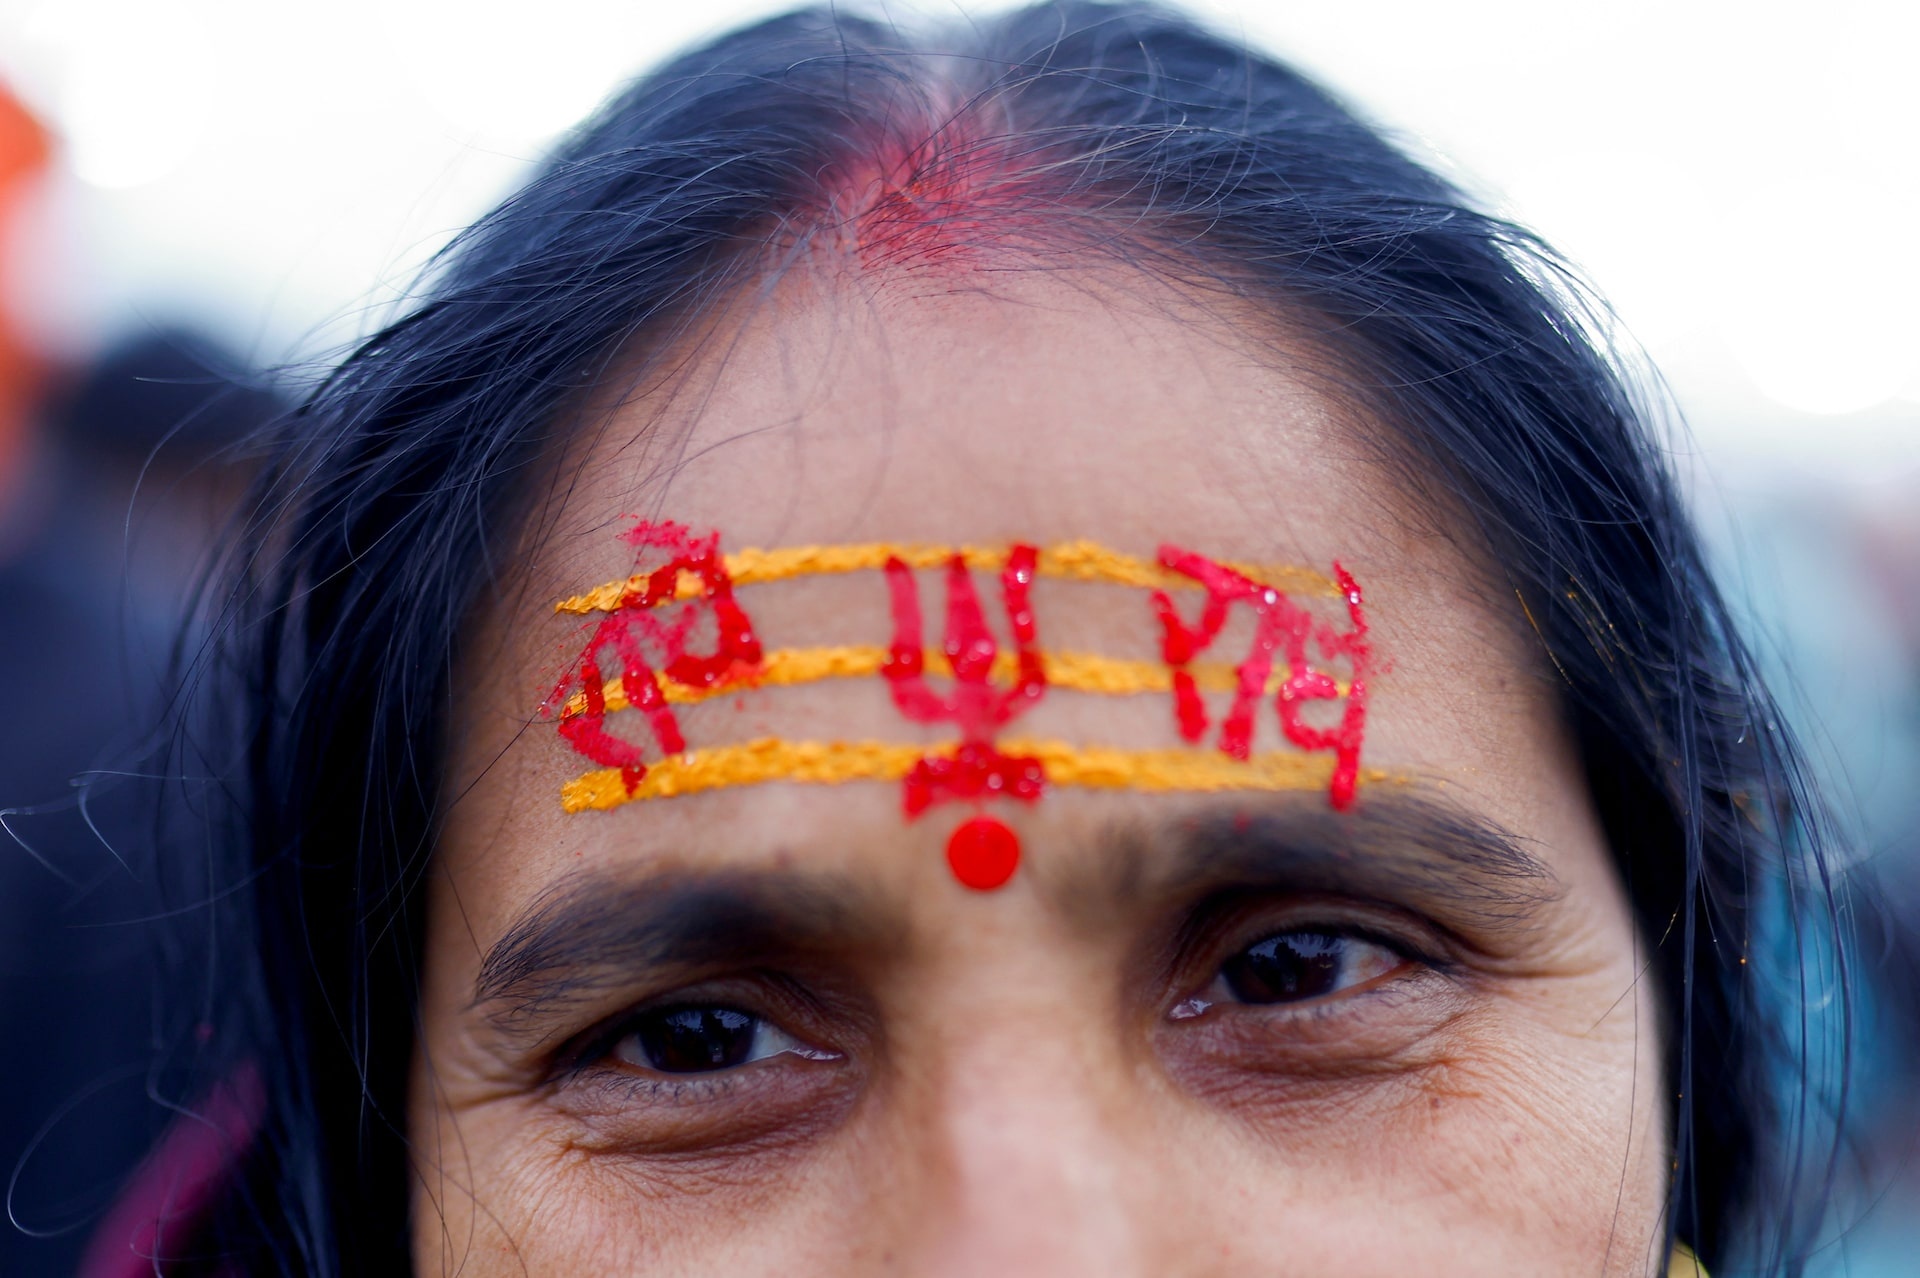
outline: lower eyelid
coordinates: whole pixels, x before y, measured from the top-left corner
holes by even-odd
[[[798,1147],[842,1123],[864,1090],[865,1074],[856,1058],[836,1054],[822,1063],[782,1050],[764,1059],[713,1072],[677,1074],[655,1071],[604,1056],[583,1064],[549,1085],[542,1103],[565,1127],[564,1141],[584,1153],[625,1158],[696,1154],[738,1156],[751,1151]]]
[[[1255,1122],[1351,1121],[1356,1103],[1389,1103],[1408,1095],[1406,1085],[1470,1051],[1473,1013],[1482,1004],[1458,981],[1428,970],[1418,970],[1354,997],[1325,1000],[1315,1004],[1271,1007],[1235,1006],[1186,1025],[1166,1024],[1156,1036],[1157,1054],[1171,1081],[1203,1103],[1242,1115]]]
[[[736,1066],[708,1071],[678,1073],[658,1070],[609,1055],[579,1067],[562,1085],[582,1089],[593,1103],[605,1101],[618,1107],[703,1105],[730,1100],[735,1093],[751,1094],[774,1080],[763,1075],[760,1067],[791,1057],[803,1062],[838,1062],[845,1057],[800,1045],[796,1049],[783,1048],[754,1056]]]
[[[635,1103],[648,1105],[698,1103],[720,1099],[739,1085],[733,1071],[718,1071],[708,1074],[670,1074],[658,1072],[642,1073],[630,1067],[599,1066],[583,1070],[575,1082],[585,1086],[594,1096],[616,1102],[623,1106]]]

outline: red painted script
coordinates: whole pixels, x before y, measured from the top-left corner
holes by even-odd
[[[623,536],[638,552],[666,551],[667,561],[646,573],[596,625],[587,645],[542,706],[543,714],[559,716],[558,730],[576,751],[602,766],[619,768],[630,793],[647,773],[641,745],[607,732],[603,654],[612,654],[627,701],[644,714],[659,749],[670,756],[686,749],[676,718],[662,693],[660,675],[688,687],[709,688],[754,677],[764,654],[749,618],[734,596],[734,587],[720,553],[718,532],[698,539],[682,524],[642,522]],[[715,639],[711,653],[689,651],[697,624],[711,617]],[[676,602],[682,573],[698,579],[701,589],[668,617],[663,609]],[[584,696],[585,709],[569,715],[564,708],[577,691]]]
[[[882,669],[897,708],[908,718],[920,723],[954,722],[962,738],[953,756],[926,756],[917,761],[906,778],[904,798],[907,814],[914,817],[938,801],[1006,796],[1032,802],[1044,790],[1045,772],[1038,758],[1003,755],[992,743],[997,730],[1043,696],[1046,688],[1030,594],[1038,551],[1030,545],[1014,545],[1001,574],[1002,595],[1017,654],[1017,672],[1011,687],[999,687],[988,681],[999,647],[987,625],[970,573],[960,555],[954,555],[947,568],[947,613],[944,651],[955,680],[948,695],[940,696],[928,685],[924,670],[924,645],[918,587],[913,571],[896,556],[885,564],[894,623],[894,637]]]
[[[1151,603],[1162,628],[1162,657],[1172,670],[1177,728],[1185,740],[1198,742],[1211,724],[1209,715],[1188,666],[1216,640],[1235,604],[1245,604],[1255,611],[1255,630],[1250,653],[1236,668],[1235,696],[1219,733],[1219,748],[1229,756],[1245,760],[1251,755],[1255,712],[1278,655],[1289,667],[1289,676],[1279,687],[1275,702],[1285,737],[1304,750],[1333,752],[1336,761],[1328,795],[1335,809],[1347,809],[1353,801],[1364,734],[1367,684],[1371,654],[1361,588],[1336,561],[1333,569],[1345,600],[1351,628],[1343,632],[1315,618],[1280,591],[1204,557],[1172,546],[1161,546],[1159,560],[1163,567],[1193,579],[1205,589],[1206,599],[1196,624],[1187,625],[1166,590],[1154,590]],[[1311,645],[1317,645],[1324,660],[1346,659],[1352,672],[1341,720],[1331,728],[1316,728],[1303,721],[1302,710],[1308,702],[1341,698],[1336,680],[1308,660]]]

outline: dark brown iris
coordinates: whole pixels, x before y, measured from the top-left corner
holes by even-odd
[[[1269,1004],[1304,1000],[1323,996],[1336,991],[1349,938],[1312,932],[1293,932],[1270,937],[1236,954],[1224,964],[1222,974],[1234,997],[1251,1004]]]
[[[759,1022],[755,1016],[729,1008],[708,1006],[670,1008],[644,1014],[636,1023],[633,1031],[649,1065],[664,1072],[685,1073],[721,1070],[745,1063],[752,1051]]]

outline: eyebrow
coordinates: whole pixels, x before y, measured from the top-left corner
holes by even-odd
[[[502,1029],[527,1028],[605,990],[626,985],[643,972],[748,966],[884,944],[890,913],[873,900],[873,892],[845,878],[780,870],[692,871],[673,868],[636,881],[598,872],[569,876],[537,898],[487,952],[476,979],[472,1007],[488,1007],[490,1018]]]
[[[1497,935],[1528,927],[1542,908],[1563,896],[1564,886],[1545,861],[1527,848],[1527,841],[1486,815],[1429,793],[1374,793],[1355,810],[1341,812],[1299,796],[1281,796],[1274,802],[1209,808],[1158,827],[1135,825],[1114,830],[1104,866],[1074,865],[1060,874],[1051,891],[1077,915],[1122,915],[1160,902],[1190,900],[1214,891],[1239,889],[1334,894],[1376,898],[1431,912],[1439,922],[1465,934]]]
[[[1096,836],[1097,848],[1049,874],[1036,866],[1036,886],[1063,915],[1085,926],[1229,889],[1373,896],[1424,910],[1457,932],[1499,933],[1523,927],[1563,890],[1554,873],[1514,835],[1489,818],[1433,796],[1375,794],[1357,810],[1341,813],[1297,795],[1267,805],[1232,804],[1156,823],[1117,824]],[[853,879],[786,868],[703,870],[678,867],[635,880],[600,871],[572,875],[551,887],[522,912],[484,956],[472,1000],[500,1029],[539,1035],[540,1024],[610,989],[625,988],[647,973],[743,968],[897,948],[906,926],[899,905]]]

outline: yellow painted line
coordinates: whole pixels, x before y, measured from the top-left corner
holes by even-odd
[[[852,645],[836,647],[781,649],[766,653],[760,670],[749,677],[708,687],[690,687],[665,678],[659,680],[663,698],[671,704],[693,704],[753,687],[799,685],[830,679],[878,676],[888,651],[880,646]],[[1048,686],[1098,695],[1132,695],[1171,692],[1172,669],[1159,662],[1122,659],[1078,652],[1042,653],[1041,658]],[[1206,691],[1229,692],[1239,687],[1235,668],[1224,663],[1195,662],[1188,668],[1198,687]],[[629,704],[621,678],[606,679],[602,691],[608,711],[624,710]],[[1000,652],[994,663],[991,677],[1010,684],[1017,674],[1017,654]],[[1289,676],[1289,667],[1280,662],[1266,681],[1265,695],[1274,695]],[[948,668],[943,650],[928,648],[923,658],[930,673]],[[586,711],[584,692],[574,694],[563,706],[562,716],[570,717]],[[1344,696],[1349,685],[1342,680],[1338,688]]]
[[[567,812],[614,808],[633,801],[693,794],[729,787],[780,781],[837,785],[855,781],[900,781],[921,757],[949,755],[952,747],[928,749],[919,746],[875,741],[790,741],[778,738],[762,738],[739,744],[692,750],[660,760],[630,792],[620,768],[592,771],[563,784],[562,803]],[[1060,740],[1007,740],[996,744],[1005,755],[1038,757],[1050,786],[1153,791],[1322,791],[1329,785],[1335,762],[1330,754],[1281,751],[1265,752],[1243,762],[1211,749],[1129,749],[1077,746]],[[1366,768],[1359,779],[1368,784],[1398,779],[1394,773]]]

